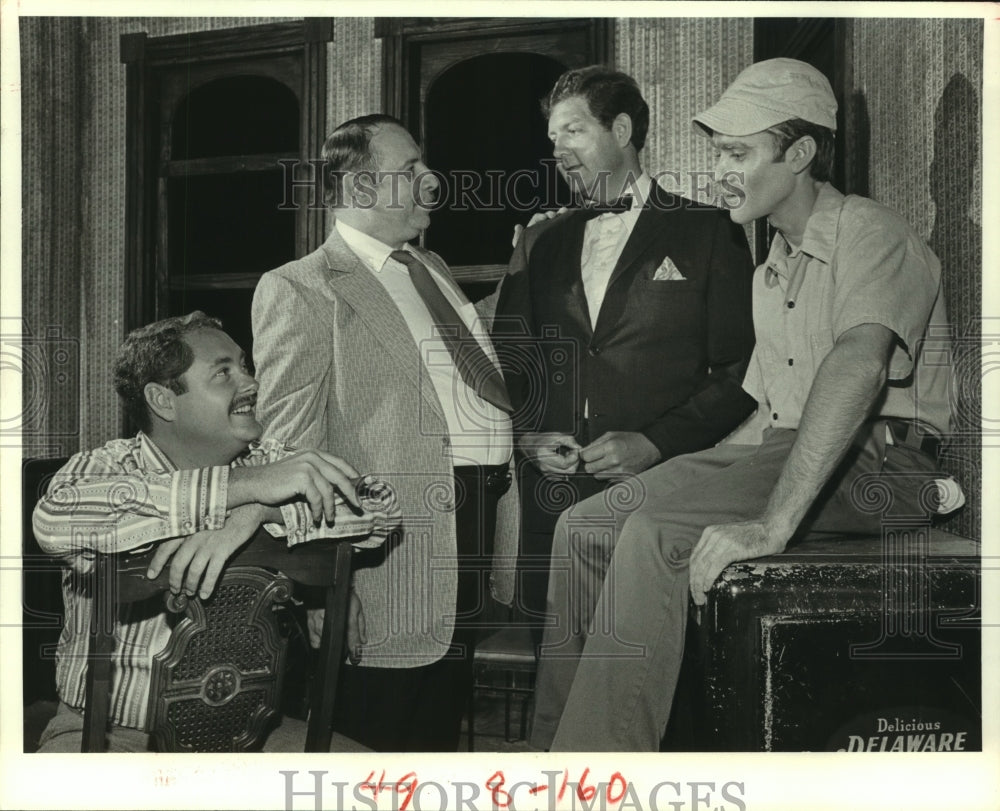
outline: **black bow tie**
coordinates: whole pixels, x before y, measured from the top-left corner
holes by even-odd
[[[582,210],[584,219],[588,220],[607,213],[614,214],[622,214],[630,210],[633,199],[633,195],[627,195],[608,202],[595,202],[586,206]]]

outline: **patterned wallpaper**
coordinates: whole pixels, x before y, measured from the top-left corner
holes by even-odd
[[[75,451],[79,443],[81,355],[83,285],[80,278],[86,252],[81,238],[83,215],[90,193],[84,182],[90,143],[84,131],[86,88],[83,79],[84,54],[77,21],[61,19],[43,23],[25,18],[21,23],[23,165],[22,302],[23,331],[33,339],[25,345],[22,429],[26,455],[61,455]],[[58,371],[48,350],[56,345],[70,350],[67,363]]]
[[[280,21],[287,18],[21,18],[23,209],[23,317],[36,336],[52,326],[79,343],[79,386],[49,383],[35,436],[26,438],[25,455],[64,455],[100,444],[117,435],[120,422],[118,401],[112,386],[109,363],[122,339],[125,193],[125,67],[118,56],[120,34],[146,31],[151,37]],[[379,47],[372,48],[372,20],[338,19],[330,49],[331,120],[342,120],[379,99]],[[25,402],[37,402],[35,380],[26,380]]]
[[[684,180],[678,185],[669,174],[660,181],[665,188],[695,197],[699,181],[688,182],[689,172],[710,172],[714,163],[710,142],[696,133],[691,124],[691,117],[711,105],[741,70],[752,61],[752,19],[683,18],[635,19],[617,20],[616,33],[616,66],[636,79],[650,107],[650,129],[642,159],[644,167],[651,173],[679,172]]]
[[[328,78],[327,83],[329,98],[327,113],[327,133],[332,132],[339,124],[357,116],[381,111],[381,75],[382,41],[374,36],[374,18],[346,18],[336,20],[334,41],[328,52]],[[327,228],[332,228],[333,220],[328,211]]]
[[[983,29],[981,20],[912,19],[908,20],[865,19],[853,21],[853,85],[848,124],[854,143],[867,144],[860,174],[868,178],[867,194],[904,214],[941,259],[944,293],[956,341],[957,378],[954,396],[958,416],[955,439],[944,464],[966,489],[968,507],[948,523],[949,530],[979,538],[981,503],[981,450],[979,440],[982,380],[981,335],[1000,334],[1000,327],[982,323],[982,135]]]
[[[49,356],[47,369],[25,378],[25,404],[36,406],[26,454],[57,455],[100,444],[118,432],[119,412],[107,364],[121,340],[124,233],[125,70],[118,57],[120,34],[145,30],[152,36],[276,21],[282,18],[25,18],[21,20],[23,157],[23,314],[32,334],[79,341],[79,376],[59,377],[58,363]],[[964,346],[959,391],[965,422],[978,425],[981,377],[978,346],[981,286],[981,146],[982,28],[979,20],[853,20],[848,73],[852,78],[846,135],[854,146],[854,174],[864,177],[860,191],[898,209],[912,221],[942,259],[948,305]],[[691,129],[690,116],[709,105],[752,57],[752,21],[748,19],[618,19],[616,27],[617,66],[636,77],[652,109],[652,122],[642,162],[652,173],[706,171],[712,168],[711,146]],[[350,117],[379,108],[381,43],[373,37],[372,19],[338,19],[329,53],[329,128]],[[973,535],[979,530],[979,446],[971,441],[955,449],[947,463],[970,493],[970,506],[951,528]],[[692,194],[692,184],[685,180],[677,190]]]

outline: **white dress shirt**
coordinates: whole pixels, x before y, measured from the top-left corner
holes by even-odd
[[[592,328],[596,325],[609,280],[650,193],[652,180],[647,173],[642,172],[630,188],[623,189],[624,194],[631,193],[633,197],[631,209],[621,214],[604,213],[586,223],[581,255],[581,275]]]
[[[592,329],[595,328],[611,276],[651,191],[652,178],[643,171],[631,186],[623,190],[623,194],[632,193],[632,203],[629,210],[620,214],[604,213],[592,219],[586,223],[581,254],[581,275]],[[584,403],[584,416],[589,417],[589,400]]]
[[[510,460],[513,452],[510,415],[480,397],[461,377],[444,341],[438,336],[436,325],[409,277],[406,266],[389,257],[394,248],[338,220],[335,227],[348,246],[373,273],[397,306],[420,352],[423,367],[427,372],[444,411],[454,465],[503,465]],[[442,274],[437,268],[421,259],[440,289],[490,359],[499,367],[495,351],[487,331],[476,310],[453,281]],[[407,243],[402,249],[421,258]]]

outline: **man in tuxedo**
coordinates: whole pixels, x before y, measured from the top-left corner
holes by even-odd
[[[267,431],[302,446],[336,449],[363,470],[377,470],[397,485],[403,524],[381,549],[356,555],[353,586],[363,605],[367,636],[359,664],[345,664],[334,726],[379,751],[456,751],[461,720],[468,699],[476,628],[487,600],[485,580],[499,602],[512,602],[518,509],[509,471],[512,448],[509,401],[489,337],[440,257],[411,244],[427,226],[438,183],[422,161],[420,149],[400,122],[386,115],[371,115],[347,121],[324,144],[326,202],[334,208],[337,221],[326,242],[312,254],[265,274],[256,289],[252,310],[255,356],[260,386],[258,408]]]
[[[627,75],[597,65],[564,73],[543,103],[557,166],[584,206],[528,228],[519,241],[499,294],[493,332],[501,351],[515,412],[514,421],[523,509],[519,570],[520,603],[535,619],[535,639],[540,642],[545,610],[552,534],[560,511],[618,481],[621,492],[607,494],[614,502],[642,501],[629,477],[671,457],[711,447],[738,426],[754,410],[755,403],[739,386],[754,344],[750,299],[753,267],[744,232],[721,211],[666,192],[641,168],[638,155],[645,142],[650,112],[635,81]],[[526,336],[539,342],[533,349],[523,350]]]

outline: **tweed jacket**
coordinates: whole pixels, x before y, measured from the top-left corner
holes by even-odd
[[[384,288],[333,228],[326,242],[314,253],[264,274],[255,291],[252,308],[253,351],[260,388],[257,409],[268,436],[281,437],[293,446],[322,448],[341,457],[363,473],[375,472],[394,484],[401,502],[402,526],[381,548],[356,554],[353,583],[364,607],[367,638],[362,665],[386,667],[413,667],[434,662],[446,652],[452,636],[457,585],[453,463],[444,412],[404,318]],[[491,589],[496,600],[509,605],[513,599],[518,512],[516,485],[499,501]],[[421,257],[451,278],[442,259],[423,250]]]

